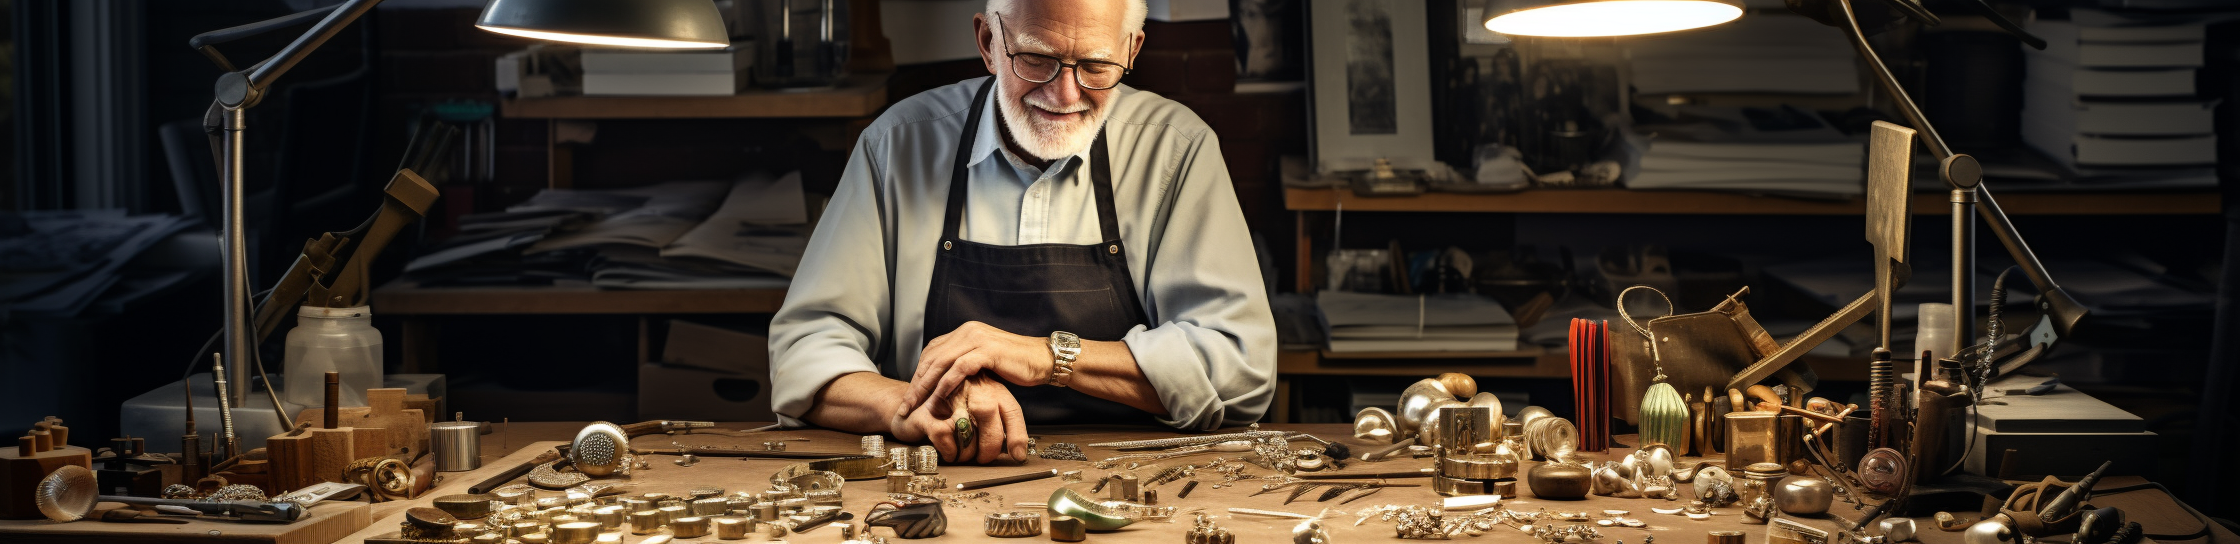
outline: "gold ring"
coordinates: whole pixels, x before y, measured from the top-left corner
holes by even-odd
[[[977,430],[969,415],[959,415],[954,421],[955,428],[954,432],[958,450],[958,458],[963,458],[965,449],[969,446],[976,444]]]

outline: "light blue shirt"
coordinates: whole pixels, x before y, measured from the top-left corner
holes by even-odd
[[[1134,328],[1122,338],[1169,414],[1159,420],[1180,429],[1207,429],[1258,422],[1275,395],[1276,334],[1253,247],[1212,130],[1188,108],[1152,93],[1121,86],[1104,128],[1112,157],[1115,206],[1129,270],[1152,326]],[[862,133],[770,330],[773,409],[787,425],[800,425],[817,392],[833,379],[853,372],[877,372],[904,381],[914,372],[924,340],[950,331],[923,331],[924,312],[956,150],[972,96],[984,77],[923,92],[893,105]],[[1042,170],[1024,163],[1003,148],[991,91],[968,162],[970,181],[963,225],[965,240],[994,245],[1091,244],[1101,241],[1085,149]]]

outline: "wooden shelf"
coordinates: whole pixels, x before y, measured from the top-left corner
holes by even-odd
[[[604,290],[582,283],[546,286],[460,287],[423,287],[400,280],[373,290],[371,304],[385,315],[415,316],[422,315],[563,314],[687,314],[710,313],[774,313],[784,301],[785,289],[655,290]]]
[[[579,119],[760,118],[871,117],[887,104],[886,84],[889,73],[851,75],[837,87],[778,91],[755,89],[731,96],[572,96],[508,99],[501,102],[501,116],[512,118]]]
[[[1827,201],[1703,191],[1556,190],[1531,190],[1509,193],[1435,193],[1398,197],[1360,197],[1346,189],[1302,188],[1285,188],[1285,209],[1296,211],[1335,211],[1341,203],[1346,211],[1561,213],[1828,215],[1858,215],[1864,213],[1864,201]],[[2220,197],[2217,191],[2141,192],[1996,193],[2002,209],[2009,215],[2190,215],[2221,213]],[[1911,205],[1914,215],[1945,215],[1950,211],[1946,193],[1913,194]]]

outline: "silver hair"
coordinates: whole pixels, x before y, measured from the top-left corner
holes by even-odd
[[[1140,34],[1148,13],[1148,8],[1145,0],[1122,0],[1126,5],[1123,30],[1125,34],[1130,36]],[[983,13],[1008,12],[1016,0],[987,0]]]

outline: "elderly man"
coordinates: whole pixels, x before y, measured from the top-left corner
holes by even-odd
[[[787,421],[935,445],[949,462],[1023,462],[1029,424],[1157,422],[1190,430],[1256,422],[1272,400],[1276,338],[1255,255],[1214,135],[1202,120],[1177,102],[1120,85],[1145,40],[1143,0],[992,0],[973,21],[980,54],[990,75],[934,89],[898,102],[863,132],[770,331],[774,409]]]

